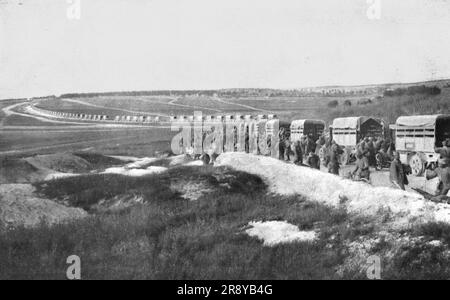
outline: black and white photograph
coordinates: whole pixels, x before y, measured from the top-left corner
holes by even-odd
[[[164,280],[172,285],[164,293],[173,296],[275,296],[281,292],[279,282],[307,280],[450,280],[450,0],[4,0],[0,0],[0,280]]]

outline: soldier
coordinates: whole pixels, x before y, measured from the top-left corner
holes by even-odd
[[[306,152],[307,150],[307,136],[304,134],[303,133],[300,139],[301,149],[302,149],[302,153],[308,153]]]
[[[307,138],[306,145],[306,152],[303,153],[306,153],[315,152],[316,146],[315,142],[314,141],[312,133],[310,133]]]
[[[325,136],[323,133],[318,139],[316,142],[316,153],[318,153],[320,149],[324,144],[325,146],[326,138],[325,140]]]
[[[291,147],[291,143],[289,139],[290,138],[285,137],[282,142],[284,145],[284,160],[286,161],[290,161]]]
[[[284,160],[285,159],[285,155],[286,149],[285,150],[286,144],[284,140],[285,139],[284,130],[285,129],[281,128],[280,129],[278,133],[279,141],[279,156],[280,160]]]
[[[450,163],[450,139],[447,139],[442,142],[442,147],[435,147],[435,152],[440,154],[440,159],[444,160],[443,164],[449,165]]]
[[[386,155],[387,155],[389,159],[393,159],[395,150],[395,144],[392,142],[394,141],[388,140],[387,143]]]
[[[374,142],[375,147],[375,151],[378,152],[381,150],[382,150],[383,142],[384,144],[384,139],[380,137],[378,138],[376,138]]]
[[[331,138],[327,137],[329,138],[325,138],[325,143],[322,147],[322,151],[323,155],[322,160],[323,158],[322,163],[324,167],[328,167],[328,165],[330,160],[330,156],[331,142]]]
[[[339,175],[340,164],[339,161],[339,155],[343,152],[334,140],[330,143],[332,144],[329,153],[328,172],[332,174]]]
[[[376,162],[375,157],[376,154],[374,142],[372,137],[370,137],[369,139],[368,137],[368,143],[367,141],[366,146],[368,153],[368,157],[370,167],[371,166],[375,166]]]
[[[450,165],[443,159],[439,159],[438,163],[438,167],[434,170],[427,170],[426,175],[426,179],[429,180],[438,177],[440,181],[440,190],[439,195],[443,196],[447,196],[450,190]]]
[[[307,159],[307,163],[311,168],[315,169],[320,170],[320,159],[318,155],[311,151],[308,156]]]
[[[303,155],[300,141],[298,140],[291,144],[291,148],[292,152],[294,155],[294,163],[298,165],[301,165],[303,161]]]
[[[364,153],[366,149],[366,144],[364,140],[365,139],[361,139],[361,140],[357,145],[356,147],[357,153]]]
[[[369,181],[370,175],[369,165],[368,156],[368,151],[365,155],[359,152],[358,151],[357,156],[356,167],[352,174],[355,180],[365,180]]]
[[[394,152],[394,158],[390,166],[390,180],[393,186],[400,189],[405,190],[405,184],[407,185],[408,184],[408,180],[403,166],[400,160],[400,156],[398,152]]]

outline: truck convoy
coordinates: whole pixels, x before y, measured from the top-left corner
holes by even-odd
[[[439,156],[435,149],[442,146],[442,142],[450,137],[450,115],[419,115],[417,116],[402,116],[397,119],[395,126],[391,127],[395,132],[395,143],[396,149],[399,153],[401,162],[410,166],[412,174],[416,176],[422,175],[426,169],[435,169]]]
[[[363,116],[356,117],[338,118],[334,119],[327,133],[324,121],[311,119],[294,120],[290,122],[286,121],[279,121],[276,116],[264,116],[248,117],[242,119],[258,119],[256,131],[265,130],[268,138],[273,134],[275,123],[278,127],[283,139],[287,139],[293,142],[300,140],[302,136],[311,136],[315,142],[323,135],[327,135],[337,143],[343,150],[340,159],[341,165],[347,165],[354,160],[358,143],[366,137],[389,139],[395,142],[395,148],[399,152],[402,163],[411,167],[412,175],[421,176],[427,168],[432,169],[436,168],[439,155],[434,149],[441,146],[443,141],[450,138],[450,115],[401,116],[397,120],[395,125],[388,126],[386,122],[380,118]]]

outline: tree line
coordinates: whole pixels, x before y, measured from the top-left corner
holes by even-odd
[[[419,94],[424,95],[438,95],[441,93],[441,89],[439,87],[435,86],[428,86],[422,85],[420,86],[412,86],[405,88],[390,89],[385,91],[384,92],[384,96],[391,97],[395,96],[410,95],[415,95]]]

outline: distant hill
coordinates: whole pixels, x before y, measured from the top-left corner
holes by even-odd
[[[232,88],[222,89],[200,90],[170,90],[136,91],[121,91],[90,93],[73,93],[61,94],[61,98],[95,97],[104,96],[160,96],[160,95],[177,97],[182,96],[239,97],[293,97],[316,96],[349,96],[372,95],[379,95],[383,94],[385,90],[401,88],[407,88],[411,86],[423,85],[428,86],[435,86],[441,88],[446,87],[450,87],[450,79],[410,83],[398,83],[378,84],[366,85],[344,86],[324,86],[293,89],[281,89],[259,88]]]

